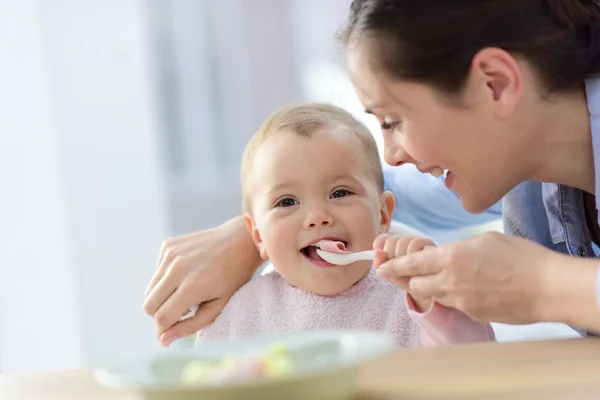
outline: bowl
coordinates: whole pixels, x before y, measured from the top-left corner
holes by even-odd
[[[356,380],[359,369],[364,363],[381,356],[395,349],[395,344],[391,337],[381,332],[357,331],[316,331],[303,333],[255,337],[241,340],[226,340],[207,343],[191,349],[179,349],[165,350],[145,358],[112,368],[94,370],[95,379],[102,385],[117,390],[135,391],[143,398],[150,400],[249,399],[345,399],[353,397],[356,392]],[[183,385],[181,380],[182,372],[187,363],[194,361],[217,362],[227,355],[240,355],[266,351],[276,344],[285,344],[294,367],[293,374],[276,378],[265,378],[216,384]]]

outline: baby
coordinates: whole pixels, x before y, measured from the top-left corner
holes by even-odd
[[[393,194],[383,190],[383,174],[375,141],[367,128],[342,109],[325,104],[310,104],[282,109],[267,119],[246,147],[242,164],[243,205],[247,226],[262,258],[273,263],[275,271],[251,281],[237,291],[214,322],[198,334],[197,343],[226,338],[239,338],[257,335],[322,330],[357,329],[388,332],[400,347],[412,347],[489,340],[495,340],[491,325],[475,322],[457,310],[446,308],[427,299],[416,300],[403,290],[378,277],[369,261],[337,266],[325,262],[316,252],[318,246],[338,246],[352,252],[372,249],[375,238],[389,230],[394,206]],[[383,257],[396,257],[434,245],[429,239],[388,237]]]

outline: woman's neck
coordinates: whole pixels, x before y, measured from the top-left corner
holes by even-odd
[[[550,101],[545,101],[537,111],[541,116],[539,125],[535,129],[537,136],[533,138],[536,143],[531,180],[563,184],[595,194],[595,183],[594,162],[590,121],[585,92],[583,89],[576,93],[572,93]]]

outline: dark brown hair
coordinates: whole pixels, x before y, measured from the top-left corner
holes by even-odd
[[[366,46],[373,63],[393,78],[410,80],[429,84],[447,94],[458,94],[464,85],[474,56],[482,49],[488,47],[501,48],[527,61],[535,70],[543,89],[550,93],[572,90],[581,86],[586,79],[600,72],[600,1],[596,0],[354,0],[351,5],[349,19],[346,26],[339,35],[344,44]]]

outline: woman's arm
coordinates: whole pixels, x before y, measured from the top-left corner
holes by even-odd
[[[227,303],[229,299],[242,285],[248,281],[263,262],[256,249],[242,217],[238,216],[215,228],[169,239],[163,243],[158,262],[158,268],[148,287],[144,304],[145,311],[155,319],[158,334],[163,345],[167,346],[175,340],[193,334],[213,321]],[[201,305],[195,316],[180,322],[180,318],[193,306],[199,304]]]
[[[585,329],[600,333],[600,311],[599,306],[600,288],[597,283],[600,276],[600,260],[594,259],[578,258],[559,255],[543,272],[543,280],[544,284],[540,285],[542,289],[540,305],[540,320],[547,322],[563,322],[573,327]]]

